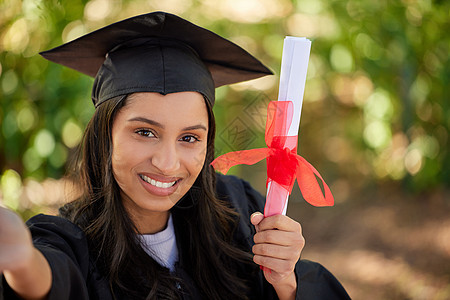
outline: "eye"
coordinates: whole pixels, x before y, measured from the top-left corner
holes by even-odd
[[[155,136],[151,130],[145,129],[140,129],[136,131],[136,133],[142,136],[147,137],[155,137]]]
[[[189,143],[194,143],[199,141],[200,140],[196,137],[192,135],[186,135],[179,139],[181,141]]]

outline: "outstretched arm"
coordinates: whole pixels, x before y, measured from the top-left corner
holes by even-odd
[[[8,284],[18,295],[24,299],[44,299],[50,290],[52,281],[52,276],[50,267],[47,261],[40,251],[36,249],[33,245],[30,232],[21,219],[13,212],[0,206],[0,271],[4,276]]]
[[[256,227],[256,233],[254,237],[255,244],[252,249],[254,254],[254,262],[263,267],[266,280],[273,286],[280,300],[289,299],[295,299],[297,287],[297,282],[294,270],[305,243],[301,230],[300,224],[286,216],[278,215],[265,218],[261,213],[254,213],[251,217],[251,223]]]

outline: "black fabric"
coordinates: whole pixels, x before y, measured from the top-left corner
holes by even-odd
[[[273,73],[257,59],[237,45],[208,30],[194,24],[175,15],[163,12],[154,12],[133,17],[107,26],[53,49],[40,53],[44,58],[71,68],[96,78],[92,96],[95,105],[116,96],[134,92],[156,92],[171,93],[183,91],[199,91],[214,105],[214,87],[240,82],[271,74]],[[167,45],[159,49],[154,47],[137,47],[135,46],[145,40],[149,41],[156,46],[159,39],[163,43],[170,41],[177,44],[176,50],[183,49],[182,53],[170,51]],[[116,66],[118,53],[112,54],[120,47],[120,64],[126,68]],[[205,73],[210,73],[209,79],[205,80]],[[101,87],[105,82],[108,87]],[[186,45],[180,48],[180,44]]]
[[[177,92],[192,91],[201,93],[210,103],[214,105],[215,87],[210,73],[193,49],[184,44],[169,40],[144,38],[122,44],[117,48],[109,52],[94,81],[92,93],[93,101],[96,107],[107,100],[117,96],[140,92],[156,92],[164,95]]]
[[[86,238],[82,230],[70,222],[60,217],[39,215],[30,219],[27,223],[32,233],[35,246],[42,252],[49,262],[54,279],[48,300],[105,300],[114,299],[106,279],[102,277],[89,256]],[[234,237],[236,243],[250,251],[253,244],[254,229],[249,220],[250,215],[256,211],[262,211],[264,206],[264,198],[246,182],[232,176],[218,175],[217,190],[218,197],[231,203],[240,214],[240,221]],[[298,283],[296,300],[345,299],[350,299],[343,287],[331,273],[319,264],[305,260],[300,260],[297,264],[295,270]],[[250,299],[277,299],[274,289],[264,278],[261,270],[250,278],[251,288]],[[186,288],[182,291],[183,299],[202,299],[200,294],[185,267],[189,258],[184,257],[180,252],[180,262],[176,264],[176,275],[189,285],[189,294]],[[183,237],[179,235],[182,230],[177,214],[183,213],[183,208],[174,208],[174,223],[177,242],[183,244]],[[0,299],[18,299],[7,285],[3,277],[0,286]],[[115,296],[117,300],[128,298],[117,290]],[[253,270],[245,268],[241,272],[253,274]],[[178,247],[182,252],[184,246]]]

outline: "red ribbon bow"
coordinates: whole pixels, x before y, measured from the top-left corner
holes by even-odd
[[[287,136],[287,130],[291,124],[293,113],[293,103],[290,101],[271,101],[268,107],[265,137],[266,144],[269,148],[262,148],[232,152],[220,156],[211,163],[215,170],[219,171],[226,174],[231,167],[240,164],[252,165],[267,157],[267,185],[271,180],[277,183],[290,193],[291,192],[296,178],[303,196],[306,201],[315,206],[331,206],[335,203],[333,197],[329,188],[317,170],[308,162],[304,158],[297,154],[297,136]],[[323,184],[324,194],[317,180],[318,177]],[[277,201],[284,201],[285,199],[277,199]]]

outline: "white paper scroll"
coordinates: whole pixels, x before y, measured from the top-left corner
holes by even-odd
[[[286,134],[288,136],[297,136],[299,129],[304,92],[311,45],[311,41],[302,37],[295,37],[287,36],[284,41],[281,68],[279,91],[278,101],[292,101],[294,106],[293,107],[294,112],[292,122]],[[283,188],[274,181],[269,181],[267,188],[266,206],[266,209],[271,207],[267,202],[274,201],[284,201],[280,199],[269,199],[269,192],[271,188]],[[289,191],[285,190],[285,200],[283,212],[265,211],[266,216],[282,213],[284,215],[286,214],[287,204],[288,203]],[[285,145],[291,149],[292,149],[297,145]]]

